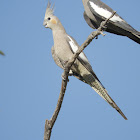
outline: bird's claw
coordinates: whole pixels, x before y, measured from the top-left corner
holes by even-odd
[[[103,31],[100,31],[100,34],[103,36],[107,35],[103,33]]]
[[[106,26],[105,21],[102,21],[100,27],[101,25],[101,27],[104,32],[107,28],[107,24]]]

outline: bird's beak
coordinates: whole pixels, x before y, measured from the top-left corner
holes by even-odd
[[[47,23],[44,19],[43,26],[45,26],[45,28],[48,28]]]

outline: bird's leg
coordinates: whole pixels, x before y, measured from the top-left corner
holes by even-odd
[[[102,32],[104,31],[99,31],[102,36],[103,36],[107,35]]]
[[[100,25],[100,26],[102,29],[102,31],[105,31],[107,29],[107,25],[105,21],[102,21]]]
[[[99,28],[98,29],[98,33],[99,31],[101,35],[105,36],[106,35],[102,32],[105,31],[107,28],[106,21],[102,21]]]
[[[101,27],[99,27],[96,31],[92,32],[89,36],[89,37],[92,41],[93,38],[98,39],[98,35],[100,35],[100,34],[104,36],[105,36],[105,35],[101,29]]]

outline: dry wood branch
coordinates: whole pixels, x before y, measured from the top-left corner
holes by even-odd
[[[87,39],[81,46],[73,56],[71,60],[68,61],[65,67],[65,70],[64,70],[62,82],[61,89],[59,97],[56,108],[52,117],[50,120],[46,120],[45,127],[44,136],[44,140],[50,140],[51,132],[54,124],[58,116],[59,112],[60,111],[63,100],[65,93],[67,85],[69,73],[71,67],[80,53],[89,45],[91,41],[99,35],[101,34],[103,35],[104,28],[111,17],[112,18],[115,14],[116,13],[114,10],[114,12],[109,18],[102,22],[99,28],[95,31],[90,34]]]

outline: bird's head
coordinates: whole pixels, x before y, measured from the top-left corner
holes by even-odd
[[[61,23],[59,19],[54,15],[54,6],[51,7],[51,3],[49,1],[48,3],[45,15],[43,25],[46,27],[44,28],[49,28],[53,30],[54,29],[58,28]]]

